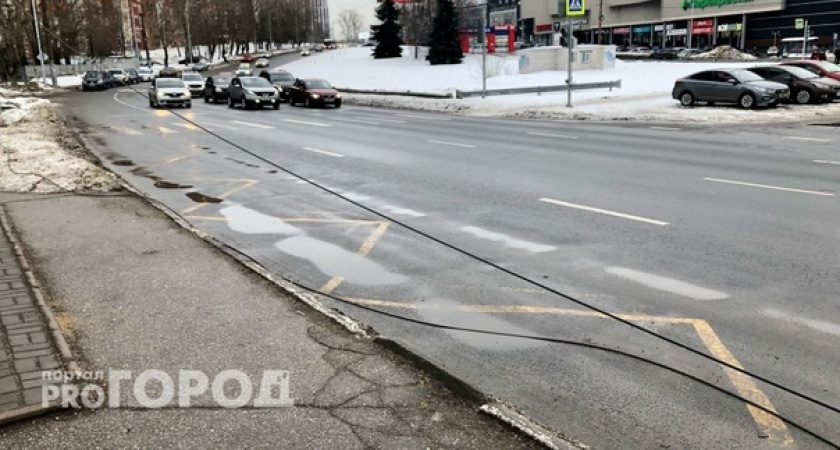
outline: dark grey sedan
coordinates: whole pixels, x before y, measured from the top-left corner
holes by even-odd
[[[756,74],[745,69],[719,69],[699,72],[676,81],[672,93],[672,98],[679,100],[683,106],[691,106],[698,102],[705,102],[710,105],[717,103],[734,103],[745,109],[763,106],[775,107],[782,101],[787,100],[790,95],[789,87],[783,84],[766,80]]]

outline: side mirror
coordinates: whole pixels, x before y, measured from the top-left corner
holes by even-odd
[[[739,82],[737,79],[732,79],[728,80],[728,83],[732,85],[736,85],[740,83]]]

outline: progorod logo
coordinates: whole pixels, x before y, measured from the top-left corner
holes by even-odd
[[[233,369],[221,371],[212,376],[200,370],[179,370],[175,377],[162,370],[150,369],[135,373],[125,370],[111,370],[107,372],[57,371],[42,372],[42,379],[59,382],[42,386],[42,403],[45,407],[57,401],[64,407],[96,409],[106,405],[111,408],[126,406],[156,409],[167,407],[190,408],[198,397],[203,398],[202,407],[215,406],[226,408],[240,408],[250,406],[261,408],[284,407],[294,406],[294,401],[289,395],[289,370],[266,370],[261,373],[256,384],[247,372]],[[130,387],[131,400],[127,394],[125,387]],[[208,405],[208,393],[213,404]]]

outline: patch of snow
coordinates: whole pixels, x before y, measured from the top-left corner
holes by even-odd
[[[691,59],[700,60],[705,60],[709,59],[714,60],[738,60],[751,61],[759,59],[756,56],[742,52],[728,45],[726,45],[717,47],[710,51],[691,56]]]
[[[87,152],[80,145],[78,140],[69,131],[65,122],[55,111],[56,106],[43,99],[17,98],[12,100],[21,107],[3,112],[0,117],[3,123],[0,137],[0,191],[25,192],[57,192],[67,190],[92,190],[107,191],[118,187],[116,177],[85,158]]]

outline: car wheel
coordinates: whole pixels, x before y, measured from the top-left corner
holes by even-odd
[[[243,94],[243,98],[242,96],[240,105],[242,109],[248,109],[248,104]]]
[[[186,103],[185,106],[187,109],[191,109],[192,105],[192,103],[190,102],[188,103]]]
[[[341,103],[340,101],[336,101],[334,104],[335,109],[336,108],[340,108],[341,107]]]
[[[211,101],[211,97],[205,94],[204,97],[204,102],[206,103],[210,103]]]
[[[750,93],[744,93],[739,97],[738,101],[738,105],[743,109],[750,109],[754,107],[756,103],[756,99],[754,95]]]
[[[305,104],[304,102],[305,107],[310,108],[311,108],[314,106],[309,96],[305,100]]]
[[[227,104],[230,109],[234,108],[234,106],[233,102],[232,97],[229,96],[227,100]]]
[[[275,110],[278,110],[280,108],[280,104],[279,102],[272,104],[272,108]]]
[[[692,93],[688,91],[687,91],[680,93],[680,101],[681,105],[686,107],[693,106],[695,102],[695,99]]]
[[[813,98],[813,94],[809,90],[805,89],[802,89],[797,91],[794,95],[795,101],[799,104],[807,104],[812,102]]]
[[[155,103],[154,102],[152,99],[149,99],[149,105],[152,109],[153,108],[155,107]]]
[[[295,105],[294,97],[290,95],[288,98],[288,102],[290,107],[296,106]]]

